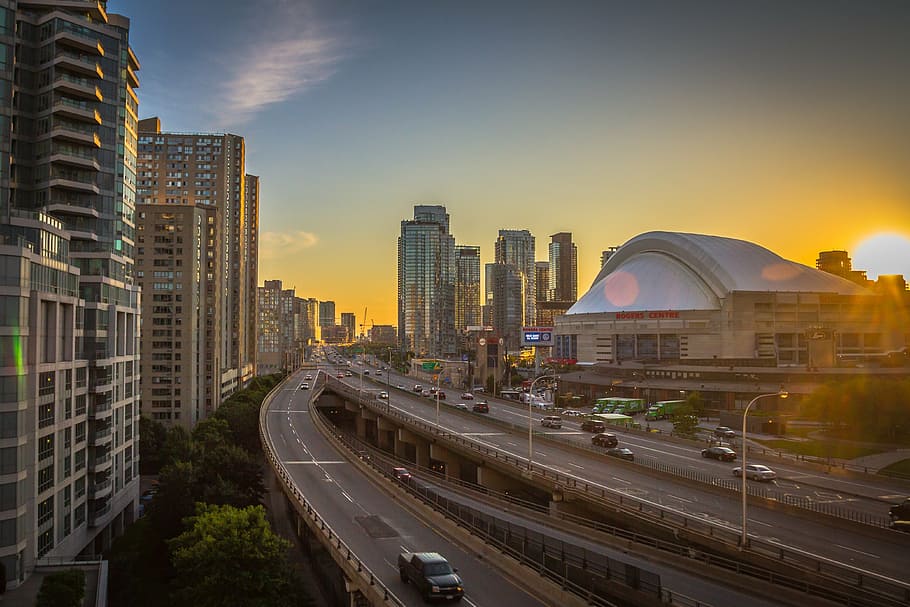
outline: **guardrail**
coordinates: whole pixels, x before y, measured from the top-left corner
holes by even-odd
[[[366,564],[362,562],[344,541],[318,513],[300,491],[276,454],[270,438],[265,431],[265,419],[271,402],[276,394],[285,387],[289,379],[285,379],[266,396],[260,408],[260,439],[267,457],[288,498],[294,502],[296,511],[301,514],[322,544],[327,548],[335,561],[345,572],[347,577],[360,580],[357,586],[368,599],[372,597],[371,604],[381,604],[404,607],[404,605]],[[315,390],[321,390],[323,386],[316,384]]]
[[[705,565],[744,575],[812,596],[855,607],[883,607],[887,605],[901,605],[876,597],[862,597],[858,599],[850,593],[831,588],[830,584],[813,583],[754,565],[693,549],[691,546],[657,538],[569,513],[555,512],[552,516],[571,523],[603,533],[622,540],[671,554],[682,559],[695,560]],[[447,479],[441,474],[429,469],[418,469],[423,473],[466,492],[517,506],[534,514],[549,514],[549,509],[460,479]],[[660,595],[667,604],[694,606],[707,604],[661,586],[658,579],[656,586],[660,586]],[[372,447],[334,428],[328,428],[352,452],[361,452],[363,447]],[[384,467],[371,458],[369,464],[387,476],[391,475],[389,470],[402,462],[383,453]],[[461,517],[461,525],[473,528],[474,520]],[[481,536],[486,531],[481,527]],[[409,489],[414,490],[414,486],[410,484]],[[561,579],[554,579],[562,584]],[[437,495],[433,492],[428,495]]]
[[[538,464],[529,464],[526,458],[509,454],[500,449],[481,444],[461,435],[450,433],[390,407],[387,401],[378,401],[365,396],[334,378],[329,378],[330,388],[353,401],[400,420],[405,424],[464,447],[485,457],[515,468],[519,475],[530,475],[604,506],[648,517],[734,547],[739,547],[740,532],[723,524],[698,518],[570,475],[551,470]],[[798,567],[804,570],[879,596],[870,605],[904,605],[910,602],[910,584],[841,563],[791,547],[752,537],[745,548],[746,551],[781,563]],[[858,599],[853,598],[848,604],[855,605]]]

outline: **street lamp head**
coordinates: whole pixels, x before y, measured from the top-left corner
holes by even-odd
[[[781,390],[778,394],[779,398],[784,399],[788,398],[789,394],[787,391]]]

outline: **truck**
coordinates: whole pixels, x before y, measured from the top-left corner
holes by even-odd
[[[650,406],[647,411],[646,416],[646,420],[656,420],[665,419],[673,415],[676,410],[686,404],[686,400],[670,400],[666,401],[659,401]]]
[[[426,602],[435,598],[460,601],[464,593],[462,579],[457,574],[457,569],[453,568],[443,556],[435,552],[405,552],[398,555],[398,567],[401,581],[405,583],[413,583]]]
[[[593,408],[593,413],[598,414],[602,414],[617,413],[627,415],[632,415],[646,410],[644,399],[623,397],[606,397],[596,399]]]

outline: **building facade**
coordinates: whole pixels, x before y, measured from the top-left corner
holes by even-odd
[[[493,264],[494,268],[492,274],[493,299],[492,312],[492,325],[495,331],[503,340],[503,347],[506,352],[517,352],[521,346],[521,330],[524,325],[524,315],[526,308],[526,296],[524,290],[526,282],[523,272],[513,265],[502,263]]]
[[[207,209],[207,223],[201,236],[205,239],[206,259],[199,280],[205,284],[203,310],[205,323],[197,337],[205,342],[198,349],[205,355],[203,380],[206,389],[204,417],[214,412],[225,398],[243,386],[253,375],[250,339],[246,334],[253,322],[248,317],[253,311],[249,268],[256,267],[253,228],[258,229],[258,220],[253,220],[254,212],[247,203],[247,194],[253,191],[246,184],[244,139],[240,136],[220,133],[162,133],[157,117],[140,121],[139,152],[137,194],[141,203],[179,207],[194,205]],[[157,349],[150,336],[143,333],[143,352],[165,355],[176,348],[159,341]],[[145,243],[138,250],[139,257],[149,257],[153,266],[157,252],[152,243]],[[147,292],[154,292],[155,281],[146,276],[142,283]],[[183,240],[182,248],[199,246]],[[183,305],[183,314],[195,314]],[[258,199],[253,202],[258,215]]]
[[[456,271],[455,286],[455,324],[456,332],[460,334],[464,332],[468,326],[478,326],[481,322],[481,291],[480,246],[455,245],[455,267]]]
[[[398,294],[399,346],[403,352],[412,351],[419,357],[430,356],[445,358],[454,356],[457,350],[455,324],[455,249],[454,238],[449,231],[449,217],[443,205],[417,205],[414,209],[414,219],[401,221],[401,232],[398,241]]]
[[[256,359],[257,363],[257,375],[267,375],[298,367],[300,352],[298,338],[299,317],[295,310],[295,289],[282,289],[282,280],[267,280],[262,287],[257,288],[258,331]]]
[[[354,313],[348,312],[341,312],[341,325],[345,327],[350,340],[355,340],[359,337],[356,328],[356,318]],[[367,319],[363,319],[364,325]]]
[[[318,303],[319,325],[321,328],[330,327],[334,327],[336,323],[336,318],[335,301],[321,301]]]
[[[206,342],[196,337],[205,329],[204,305],[208,282],[204,267],[209,255],[208,241],[204,236],[213,213],[211,209],[198,205],[158,205],[138,204],[137,209],[137,240],[142,254],[137,255],[137,279],[145,286],[142,307],[143,332],[140,344],[142,381],[140,387],[142,409],[152,420],[168,425],[181,425],[189,430],[205,416],[206,388],[203,378],[202,362],[207,359]]]
[[[40,557],[70,560],[79,555],[99,555],[134,517],[138,505],[139,331],[140,290],[135,280],[135,209],[138,61],[129,46],[129,19],[106,12],[104,2],[14,2],[0,2],[0,228],[0,457],[4,464],[0,474],[0,555],[10,587],[25,581]]]
[[[533,324],[536,320],[537,285],[536,280],[535,237],[527,230],[499,230],[499,234],[495,244],[495,264],[510,264],[521,273],[524,308],[521,324],[528,325]]]
[[[247,174],[245,178],[245,207],[246,211],[244,221],[245,237],[247,245],[244,249],[245,261],[247,272],[247,284],[246,291],[248,299],[246,312],[247,324],[245,336],[246,346],[245,364],[255,373],[256,365],[255,357],[257,348],[258,316],[256,308],[258,281],[258,248],[260,180],[258,176]],[[244,370],[243,374],[245,379],[247,371]]]

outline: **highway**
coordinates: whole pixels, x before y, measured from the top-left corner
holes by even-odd
[[[294,376],[271,402],[266,421],[266,432],[271,437],[279,458],[292,476],[293,481],[318,512],[395,595],[405,605],[423,605],[416,589],[400,581],[396,561],[398,553],[404,551],[437,551],[447,557],[465,581],[464,604],[473,607],[512,605],[544,606],[536,597],[500,576],[495,569],[410,514],[395,495],[393,485],[388,481],[392,494],[374,485],[315,428],[308,409],[311,390],[296,390],[304,375],[300,372]]]
[[[741,528],[740,495],[722,492],[668,475],[650,473],[636,465],[542,441],[534,440],[534,463],[595,486],[624,493],[649,502],[708,521],[735,531]],[[795,516],[783,511],[764,508],[752,500],[749,510],[750,534],[774,543],[801,550],[874,573],[900,580],[905,578],[909,538],[904,534],[831,520],[827,517],[810,515]],[[527,458],[528,450],[527,430],[508,431],[490,423],[483,414],[464,413],[444,404],[440,408],[440,424],[446,430],[466,436],[477,442],[520,458]],[[407,390],[392,389],[389,405],[429,424],[435,424],[436,400],[416,396]],[[660,449],[676,460],[690,466],[721,471],[727,478],[732,464],[704,460],[700,455],[684,454],[677,445],[656,441],[650,445],[640,444],[633,449]],[[515,424],[527,419],[526,407],[522,413],[514,407],[491,401],[491,417],[499,416]],[[545,430],[538,425],[533,429],[560,438],[573,437],[590,442],[590,434],[581,432],[569,424],[560,430]],[[364,387],[373,390],[385,389],[386,376],[370,381],[371,376],[364,378]],[[415,380],[394,376],[387,380],[393,385],[413,386]],[[344,380],[357,389],[360,380],[356,375]],[[447,394],[449,403],[457,402],[459,394]],[[623,435],[620,444],[636,444]]]

